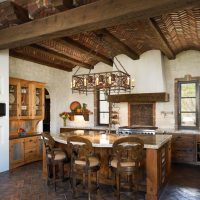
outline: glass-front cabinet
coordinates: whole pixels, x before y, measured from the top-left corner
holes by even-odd
[[[33,104],[32,117],[35,119],[43,119],[44,117],[44,84],[35,82],[33,83],[32,84],[32,94],[33,98],[32,99],[33,101],[32,106]]]
[[[30,83],[27,81],[20,81],[20,94],[18,94],[22,97],[21,98],[20,114],[21,112],[20,117],[22,119],[28,119],[30,116],[30,102],[31,104],[30,99],[31,99],[30,92]]]
[[[9,91],[9,107],[10,119],[15,119],[19,117],[20,115],[20,108],[19,110],[20,104],[20,96],[17,94],[21,93],[19,92],[20,86],[19,81],[18,81],[15,79],[10,78]]]
[[[10,118],[11,120],[22,119],[41,119],[41,121],[44,117],[44,84],[42,83],[13,78],[10,78],[9,89],[9,112]]]

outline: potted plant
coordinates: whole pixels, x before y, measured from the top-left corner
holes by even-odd
[[[63,119],[63,124],[65,128],[66,125],[66,121],[69,117],[69,113],[67,112],[63,112],[58,115]]]

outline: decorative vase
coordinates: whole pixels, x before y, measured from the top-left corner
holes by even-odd
[[[63,126],[66,127],[66,120],[68,119],[64,118],[63,119]]]

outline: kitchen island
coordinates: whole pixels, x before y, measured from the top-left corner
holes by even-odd
[[[161,195],[162,190],[167,182],[170,174],[171,164],[171,135],[136,135],[144,141],[144,149],[146,160],[146,180],[144,184],[145,189],[146,193],[146,200],[155,200],[159,199],[160,193]],[[88,139],[92,142],[94,148],[94,152],[99,154],[101,158],[101,167],[99,177],[101,183],[108,184],[112,184],[111,173],[109,167],[109,158],[112,153],[112,146],[114,141],[121,137],[127,137],[125,136],[121,136],[114,134],[110,134],[108,135],[102,134],[98,131],[74,131],[72,132],[62,133],[59,135],[53,135],[54,139],[60,146],[64,147],[67,142],[67,137],[74,135],[79,135]],[[43,169],[45,173],[45,159],[43,159],[44,163]]]

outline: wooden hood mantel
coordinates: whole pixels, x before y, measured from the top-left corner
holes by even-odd
[[[145,93],[129,94],[110,95],[108,97],[108,101],[111,102],[115,103],[124,102],[140,102],[138,103],[146,102],[144,103],[151,102],[168,102],[169,100],[169,94],[164,92],[160,93]]]

